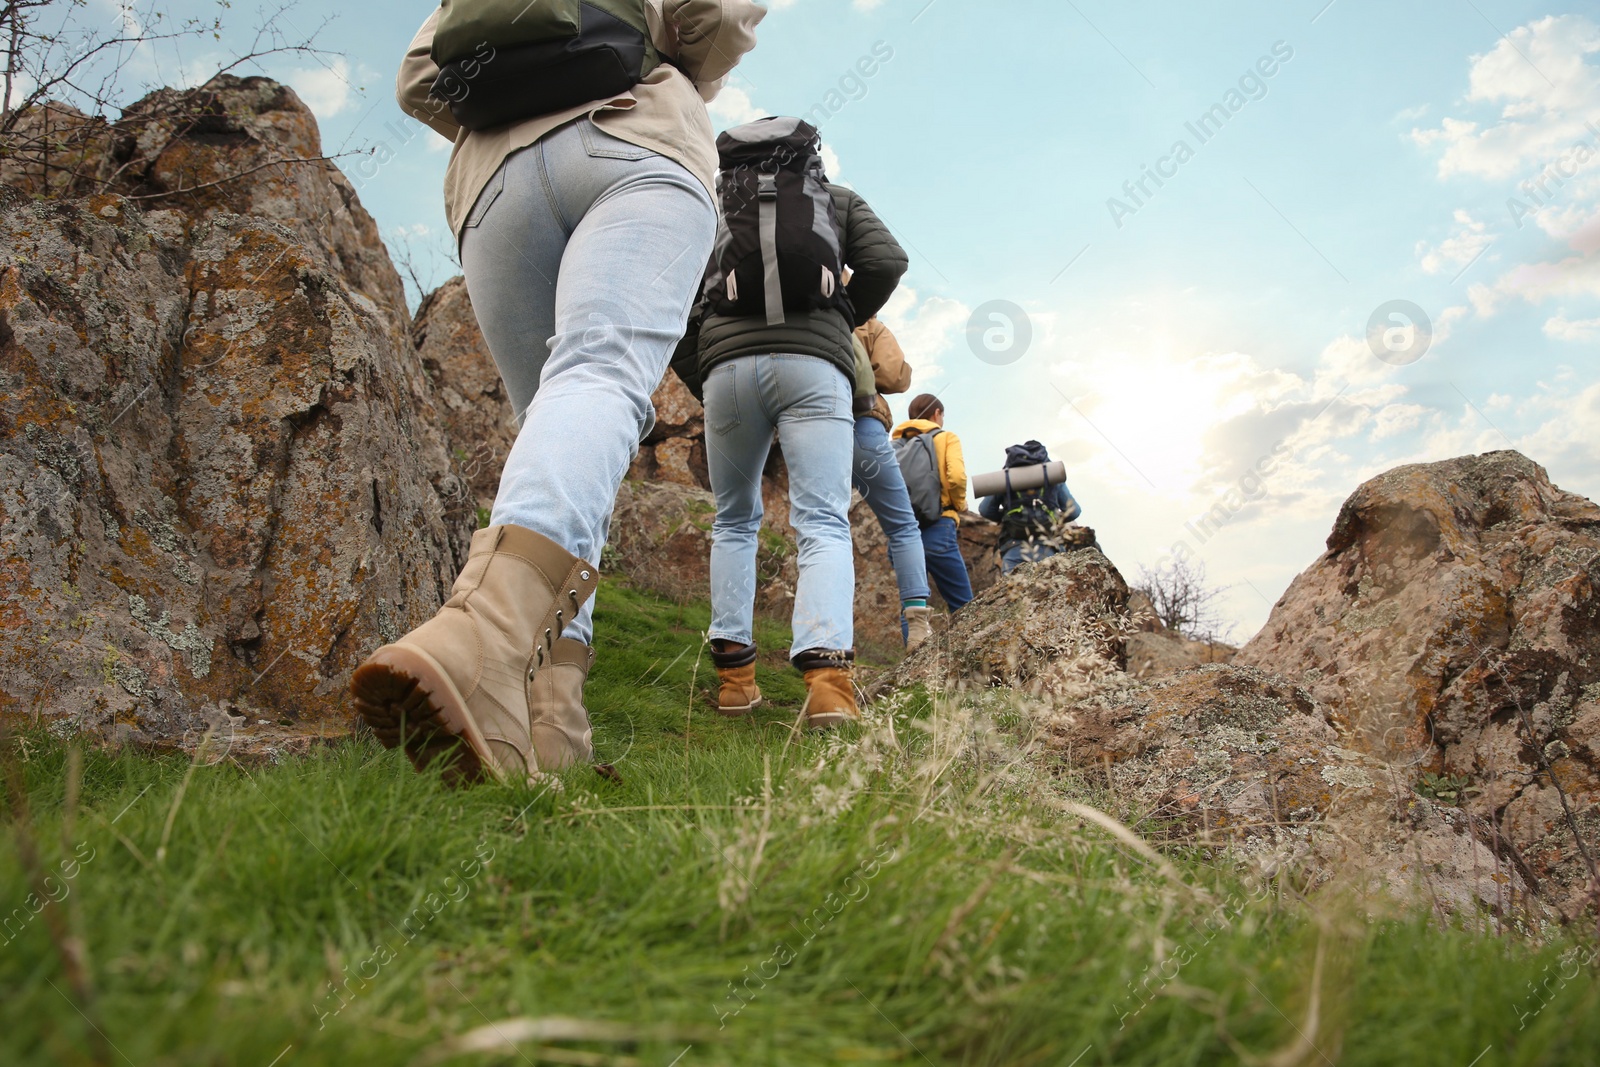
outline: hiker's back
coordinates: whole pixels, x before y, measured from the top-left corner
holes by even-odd
[[[906,266],[905,254],[857,194],[826,182],[816,129],[798,119],[774,117],[728,131],[719,138],[721,221],[695,318],[673,364],[705,403],[709,473],[718,500],[712,551],[712,654],[721,682],[718,710],[730,717],[746,714],[762,699],[753,672],[755,565],[762,512],[761,473],[777,435],[789,472],[791,516],[800,544],[800,568],[794,604],[790,662],[804,674],[808,692],[806,719],[815,729],[858,718],[850,674],[854,657],[854,557],[849,519],[858,361],[853,333],[856,315],[871,316],[889,298]]]

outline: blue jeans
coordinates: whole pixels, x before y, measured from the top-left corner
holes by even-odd
[[[1035,542],[1013,542],[1005,547],[1001,552],[1002,575],[1008,575],[1025,563],[1039,562],[1052,557],[1061,550],[1051,545]]]
[[[790,484],[791,520],[798,534],[798,581],[793,612],[793,655],[814,649],[841,650],[853,648],[854,557],[849,518],[853,450],[851,384],[832,362],[806,355],[777,354],[739,357],[714,367],[704,384],[708,468],[717,503],[710,564],[712,611],[710,638],[751,645],[757,577],[758,535],[763,514],[761,477],[776,431],[786,460]]]
[[[921,527],[921,537],[925,551],[927,567],[930,577],[951,610],[955,611],[969,603],[973,597],[968,570],[960,550],[957,525],[954,519],[945,516],[930,524]]]
[[[582,118],[508,158],[479,197],[461,236],[461,257],[474,310],[522,427],[505,465],[491,521],[532,529],[598,567],[617,491],[655,417],[651,399],[684,327],[714,240],[716,209],[702,184],[676,162],[605,134]],[[567,629],[567,637],[592,642],[592,599]]]
[[[885,533],[902,601],[927,598],[929,594],[924,548],[903,477],[886,428],[875,417],[856,418],[854,433],[854,484],[876,516]]]

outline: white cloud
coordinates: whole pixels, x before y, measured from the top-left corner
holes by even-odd
[[[1600,112],[1600,69],[1588,63],[1588,57],[1600,51],[1600,27],[1582,15],[1550,16],[1513,30],[1487,54],[1473,58],[1467,102],[1500,107],[1498,120],[1484,126],[1476,121],[1445,117],[1437,129],[1413,131],[1413,138],[1421,145],[1443,147],[1439,168],[1440,177],[1464,174],[1502,180],[1521,177],[1530,165],[1540,167],[1558,158],[1575,143],[1590,136],[1583,123]]]
[[[755,107],[748,92],[743,88],[731,85],[723,87],[715,99],[707,105],[708,111],[720,130],[741,125],[765,117],[768,113]]]
[[[4,104],[6,110],[12,109],[20,105],[33,90],[37,83],[24,71],[19,71],[14,74],[10,97]]]
[[[1600,318],[1581,320],[1569,320],[1561,315],[1547,320],[1543,328],[1545,334],[1557,340],[1583,342],[1600,339]]]
[[[921,385],[945,374],[940,358],[964,344],[966,327],[972,311],[962,302],[936,296],[920,300],[915,289],[902,285],[878,316],[895,334],[914,369],[915,381],[913,392],[927,391]]]
[[[1600,299],[1600,60],[1600,26],[1582,15],[1544,17],[1514,30],[1488,53],[1472,58],[1466,103],[1494,113],[1480,118],[1444,117],[1436,128],[1413,130],[1415,142],[1440,150],[1438,172],[1441,179],[1472,177],[1502,184],[1506,198],[1503,232],[1522,230],[1530,219],[1550,236],[1566,244],[1572,254],[1554,260],[1513,265],[1492,282],[1474,285],[1469,294],[1478,315],[1493,316],[1508,299],[1536,304],[1553,299]],[[1418,246],[1424,269],[1434,274],[1469,262],[1497,237],[1487,222],[1457,210],[1455,232],[1436,248]]]
[[[1469,212],[1458,209],[1454,214],[1455,227],[1453,234],[1435,247],[1430,247],[1427,242],[1419,242],[1416,250],[1424,271],[1433,275],[1452,268],[1458,268],[1472,262],[1495,240],[1487,231],[1487,223],[1473,218]]]
[[[325,120],[341,113],[351,107],[356,90],[351,80],[351,69],[348,60],[341,56],[332,59],[327,65],[306,69],[298,69],[289,73],[286,79],[319,120]]]

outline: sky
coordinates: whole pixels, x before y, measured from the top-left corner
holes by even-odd
[[[1001,467],[1005,446],[1036,437],[1069,466],[1069,484],[1109,555],[1130,578],[1181,555],[1203,562],[1237,641],[1253,636],[1291,580],[1318,557],[1342,502],[1365,480],[1396,466],[1514,447],[1546,467],[1562,488],[1600,499],[1600,13],[1592,4],[1478,0],[1238,0],[1225,4],[1096,0],[1012,0],[985,6],[948,0],[773,0],[758,43],[710,110],[718,129],[772,113],[820,117],[831,176],[862,193],[909,250],[912,268],[882,317],[899,335],[917,372],[913,390],[939,393],[974,473]],[[454,274],[441,192],[449,145],[405,122],[391,95],[395,68],[431,3],[356,0],[291,9],[288,30],[311,33],[334,55],[269,60],[263,72],[289,82],[317,114],[326,145],[352,173],[375,148],[389,161],[357,183],[363,203],[429,288]],[[180,81],[247,38],[252,12],[235,5],[222,40],[167,58],[161,73]],[[184,0],[174,13],[206,13],[213,5]]]

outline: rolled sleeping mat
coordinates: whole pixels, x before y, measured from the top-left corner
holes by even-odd
[[[1009,469],[975,476],[972,482],[974,494],[979,497],[1002,495],[1007,491],[1008,475],[1010,488],[1016,491],[1038,489],[1050,485],[1066,484],[1067,478],[1066,469],[1063,461],[1053,461],[1047,464]]]

